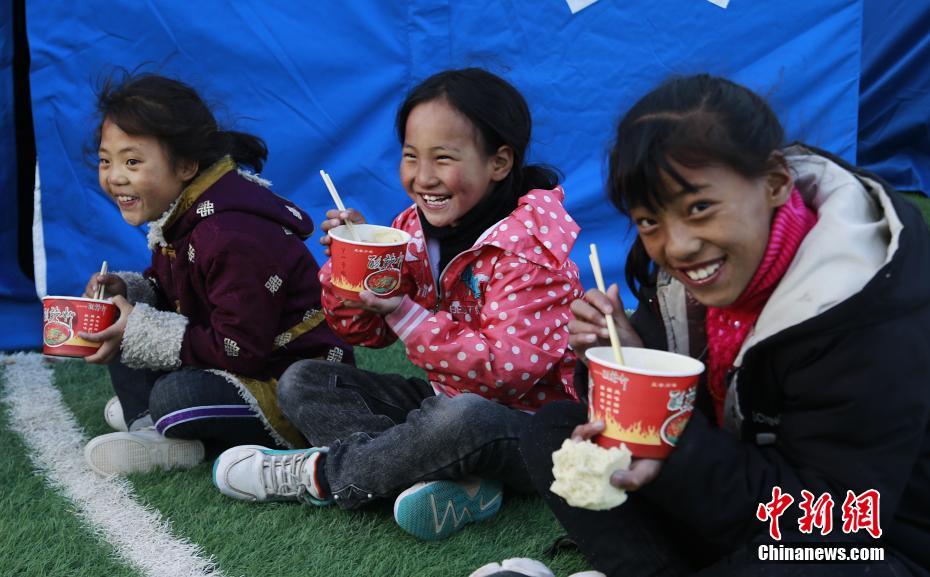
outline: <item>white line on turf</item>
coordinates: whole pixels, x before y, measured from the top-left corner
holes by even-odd
[[[118,555],[146,576],[201,576],[222,577],[211,559],[204,558],[198,545],[172,535],[168,522],[155,511],[136,502],[130,483],[119,477],[102,478],[86,467],[83,456],[84,436],[73,416],[64,404],[59,391],[52,385],[53,373],[38,353],[20,353],[0,358],[6,366],[2,399],[10,408],[11,428],[22,436],[35,466],[47,477],[49,483],[75,504],[78,513],[94,530],[113,546]]]

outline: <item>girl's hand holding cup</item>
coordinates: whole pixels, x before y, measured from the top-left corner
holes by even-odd
[[[646,485],[656,478],[662,467],[662,460],[643,458],[634,458],[631,462],[629,470],[618,470],[613,472],[610,477],[610,483],[616,487],[628,491],[634,491]],[[572,433],[571,438],[572,442],[581,442],[589,440],[603,432],[605,427],[603,421],[597,421],[584,423],[576,426]]]
[[[581,361],[586,363],[585,351],[592,346],[610,346],[608,330],[605,315],[612,314],[620,340],[625,347],[643,347],[642,341],[627,317],[622,303],[619,297],[619,288],[617,284],[611,284],[606,294],[597,289],[589,289],[583,298],[574,300],[570,306],[574,318],[568,323],[569,335],[569,343]]]
[[[330,248],[331,238],[327,233],[330,230],[344,224],[346,220],[350,220],[354,224],[364,224],[366,221],[363,215],[355,209],[349,208],[343,211],[336,209],[329,210],[326,214],[326,219],[321,224],[321,229],[324,234],[320,239],[320,244],[324,246],[324,255],[331,256]]]
[[[112,302],[119,308],[120,317],[113,325],[99,332],[93,333],[79,332],[78,336],[88,341],[102,343],[97,352],[85,358],[86,362],[96,364],[108,364],[120,353],[123,336],[129,316],[134,308],[123,296],[117,295],[112,298]]]
[[[118,275],[106,273],[102,274],[98,273],[94,273],[88,281],[83,294],[84,298],[96,298],[96,294],[100,285],[104,287],[103,299],[117,295],[125,297],[127,294],[127,285]]]

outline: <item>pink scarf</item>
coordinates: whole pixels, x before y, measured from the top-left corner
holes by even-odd
[[[722,426],[727,372],[731,369],[739,351],[765,305],[792,262],[800,244],[817,221],[817,214],[805,205],[799,191],[795,188],[792,192],[787,203],[776,210],[773,220],[766,252],[755,274],[743,292],[733,304],[724,308],[708,307],[706,313],[706,326],[708,350],[708,387],[714,402],[718,424]]]

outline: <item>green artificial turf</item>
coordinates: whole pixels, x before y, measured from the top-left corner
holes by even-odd
[[[0,478],[4,482],[0,491],[0,576],[109,577],[135,577],[137,573],[116,559],[113,548],[109,544],[101,542],[76,517],[71,503],[48,486],[41,475],[35,473],[22,439],[9,430],[9,415],[7,405],[0,403],[0,445],[3,449],[3,457],[0,461]]]
[[[923,215],[924,219],[930,227],[930,199],[925,196],[917,194],[905,194],[905,197],[912,201],[920,210]]]
[[[349,512],[333,507],[317,508],[291,503],[254,504],[239,502],[222,496],[211,484],[211,463],[205,463],[191,470],[132,475],[130,479],[142,502],[156,508],[171,521],[174,532],[202,546],[205,553],[213,557],[225,575],[328,577],[336,575],[465,577],[480,565],[513,557],[530,557],[542,560],[561,576],[590,568],[578,552],[563,553],[554,559],[543,559],[543,553],[563,531],[538,497],[505,496],[505,504],[496,519],[473,525],[448,540],[435,543],[419,542],[400,530],[393,521],[390,501],[368,510]],[[55,380],[67,404],[89,436],[110,432],[102,417],[103,405],[112,394],[105,369],[76,361],[55,363]],[[421,377],[423,373],[406,359],[403,348],[398,344],[383,350],[357,349],[359,367]]]

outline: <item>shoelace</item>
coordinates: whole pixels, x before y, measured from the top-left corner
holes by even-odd
[[[309,490],[307,484],[311,481],[301,481],[302,467],[310,455],[307,451],[302,453],[265,455],[264,466],[265,476],[264,480],[267,494],[285,497],[294,497],[301,499]]]

